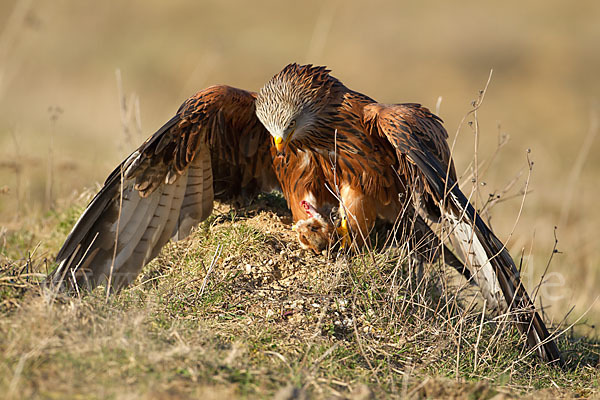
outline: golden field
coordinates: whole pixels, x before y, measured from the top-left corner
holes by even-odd
[[[600,136],[600,2],[594,0],[571,2],[552,0],[485,2],[468,0],[404,2],[382,1],[309,1],[299,2],[171,1],[5,0],[0,3],[0,239],[22,229],[32,232],[31,247],[41,242],[48,258],[57,252],[60,239],[44,242],[50,235],[42,222],[50,209],[63,206],[86,188],[93,190],[122,158],[171,117],[186,98],[206,86],[222,83],[256,91],[288,62],[327,65],[343,83],[384,103],[419,102],[440,113],[452,141],[457,137],[454,153],[457,169],[463,176],[463,190],[470,191],[473,159],[481,164],[478,204],[481,208],[491,192],[502,196],[490,211],[491,224],[500,238],[507,241],[514,258],[523,258],[525,286],[534,291],[549,264],[540,293],[548,320],[576,322],[577,332],[597,339],[600,316],[600,247],[597,231],[600,224]],[[491,80],[474,122],[472,104],[486,84],[492,70]],[[534,163],[529,177],[528,158]],[[509,141],[498,150],[498,142]]]

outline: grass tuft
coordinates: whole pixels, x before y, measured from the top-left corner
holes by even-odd
[[[147,398],[231,397],[321,398],[342,397],[359,399],[388,397],[395,398],[491,398],[495,396],[566,397],[598,395],[600,344],[572,332],[558,340],[569,365],[567,372],[548,366],[525,354],[518,331],[497,316],[483,314],[471,292],[454,272],[440,265],[426,266],[421,279],[402,248],[377,249],[367,254],[316,256],[299,248],[287,222],[289,217],[267,201],[261,207],[235,211],[223,206],[185,241],[169,244],[132,285],[106,300],[102,287],[80,298],[59,295],[54,302],[39,282],[46,268],[53,268],[41,255],[26,259],[12,259],[5,254],[0,268],[0,387],[8,398],[34,397]],[[51,216],[62,234],[80,207]]]

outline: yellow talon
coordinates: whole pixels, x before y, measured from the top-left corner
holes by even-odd
[[[341,244],[342,248],[345,248],[350,246],[350,237],[346,218],[344,217],[341,221],[340,226],[336,228],[336,230],[338,234],[341,238]]]

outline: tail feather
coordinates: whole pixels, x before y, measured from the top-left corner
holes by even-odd
[[[502,290],[484,247],[475,233],[471,224],[461,219],[460,215],[457,215],[451,212],[446,212],[446,216],[452,225],[452,232],[463,255],[466,263],[473,271],[472,277],[475,282],[480,288],[484,297],[487,301],[488,306],[492,309],[499,309],[505,311],[507,307]]]
[[[411,208],[410,213],[415,215],[409,218],[410,235],[414,240],[414,254],[419,260],[431,263],[441,258],[445,264],[452,267],[471,283],[473,283],[472,274],[465,264],[442,242],[438,236],[418,213],[414,213]],[[397,234],[400,239],[405,235],[404,230],[399,230]]]
[[[465,196],[458,188],[454,187],[451,191],[448,199],[449,204],[445,213],[454,226],[453,233],[458,240],[467,258],[467,264],[471,264],[476,281],[482,290],[484,297],[505,312],[513,311],[516,319],[518,329],[527,336],[528,346],[536,351],[541,358],[547,361],[562,364],[560,352],[542,320],[522,283],[517,269],[512,258],[506,248],[487,226],[476,212]]]

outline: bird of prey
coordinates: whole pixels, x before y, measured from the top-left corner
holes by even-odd
[[[304,247],[320,251],[339,235],[347,246],[365,245],[377,218],[399,223],[404,231],[421,238],[432,237],[432,232],[425,220],[447,224],[463,256],[464,265],[443,246],[443,257],[463,267],[463,274],[476,282],[489,306],[504,311],[514,311],[517,328],[527,336],[527,344],[546,361],[560,362],[560,353],[520,280],[518,271],[506,248],[485,223],[460,189],[442,121],[420,104],[382,104],[345,86],[324,67],[290,64],[277,74],[257,93],[226,86],[212,86],[187,99],[174,116],[115,169],[75,225],[57,256],[59,265],[50,278],[51,282],[78,287],[104,285],[115,290],[129,284],[170,239],[181,239],[189,234],[191,228],[212,214],[213,199],[228,200],[253,196],[260,192],[280,188],[292,213],[299,240]],[[423,251],[433,257],[435,252],[437,245]],[[442,244],[444,240],[435,238],[434,243]]]

